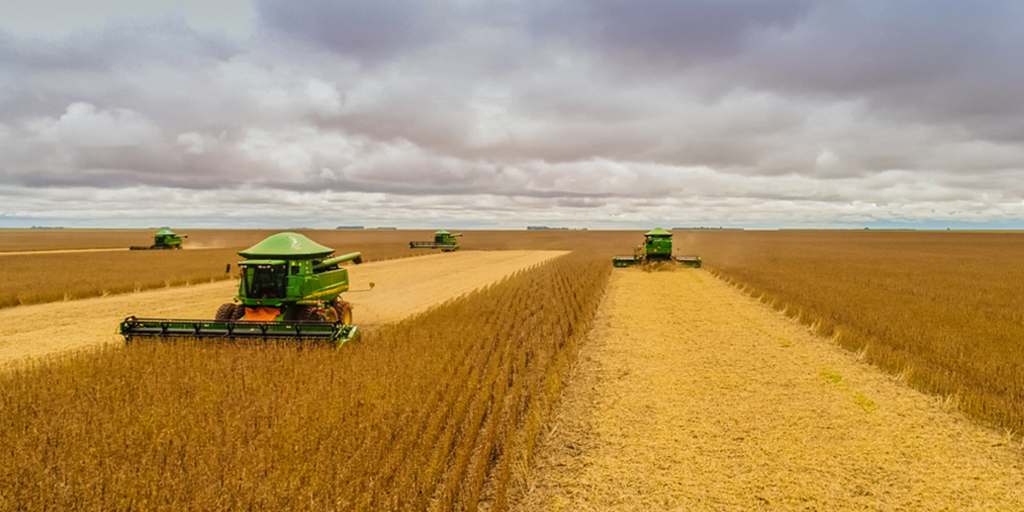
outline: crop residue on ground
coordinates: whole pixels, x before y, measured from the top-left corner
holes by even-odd
[[[1019,448],[1008,446],[1006,437],[981,427],[869,365],[798,324],[699,270],[651,273],[628,269],[615,272],[593,332],[581,350],[579,364],[543,449],[532,492],[524,497],[518,510],[717,510],[786,509],[847,510],[966,509],[1016,510],[1024,500],[1024,466]],[[690,277],[694,272],[706,275],[701,283]]]

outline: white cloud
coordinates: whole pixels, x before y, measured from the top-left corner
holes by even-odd
[[[820,150],[815,160],[816,165],[823,167],[828,167],[833,166],[839,163],[839,158],[834,152],[827,150]]]
[[[309,107],[312,112],[320,115],[329,116],[337,115],[341,110],[343,106],[342,100],[336,86],[317,79],[311,79],[307,81],[305,89],[305,95],[309,103]]]
[[[88,102],[75,102],[68,106],[65,113],[57,119],[47,118],[34,121],[31,126],[40,140],[60,145],[83,148],[124,147],[160,143],[162,136],[161,129],[155,123],[138,112],[122,108],[100,109]]]
[[[218,146],[220,141],[215,137],[209,134],[202,134],[194,132],[188,132],[178,136],[176,140],[178,146],[182,148],[187,154],[198,155],[208,152]]]

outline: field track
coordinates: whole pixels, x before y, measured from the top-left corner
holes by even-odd
[[[1019,510],[1024,500],[1024,450],[1019,442],[964,418],[948,404],[915,391],[793,321],[700,270],[681,270],[649,273],[630,269],[616,270],[551,427],[537,450],[538,467],[516,510]]]
[[[123,343],[123,338],[115,334],[118,323],[129,315],[162,318],[211,318],[219,305],[230,301],[237,291],[237,281],[230,280],[212,283],[89,299],[18,307],[0,310],[0,365],[28,357],[36,357],[108,343]],[[342,297],[354,305],[354,323],[362,328],[393,322],[497,281],[522,269],[528,268],[565,253],[561,251],[461,251],[456,253],[397,259],[350,266],[351,291]],[[370,281],[377,286],[368,292]]]

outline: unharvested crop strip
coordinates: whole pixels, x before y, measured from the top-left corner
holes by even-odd
[[[1017,432],[1024,432],[1024,357],[1018,341],[1024,337],[1024,323],[1017,304],[1024,293],[1024,271],[1017,256],[1024,250],[1024,237],[1020,233],[856,232],[783,232],[775,233],[702,233],[695,236],[699,250],[715,271],[737,287],[747,286],[753,295],[835,339],[837,343],[894,374],[915,388],[949,398],[962,410],[983,421]]]

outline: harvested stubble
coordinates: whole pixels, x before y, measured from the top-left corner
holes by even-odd
[[[1024,448],[1000,432],[978,426],[936,400],[913,390],[847,352],[697,269],[647,274],[635,269],[616,269],[558,407],[539,446],[536,470],[526,493],[512,509],[524,511],[791,510],[954,510],[1019,511],[1024,500]]]
[[[834,336],[841,345],[900,376],[918,389],[947,397],[968,414],[1019,433],[1024,431],[1024,353],[1019,349],[1024,335],[1024,316],[1018,304],[1024,293],[1024,233],[940,232],[677,232],[676,237],[701,254],[708,267],[734,284],[817,329],[821,334]]]
[[[340,350],[230,344],[138,343],[126,350],[108,349],[52,360],[0,375],[0,508],[110,510],[141,508],[164,509],[441,510],[472,509],[484,500],[495,510],[504,509],[508,489],[523,480],[515,468],[528,467],[536,438],[561,388],[562,378],[591,319],[610,270],[607,261],[576,252],[398,324],[367,334],[363,341]]]

